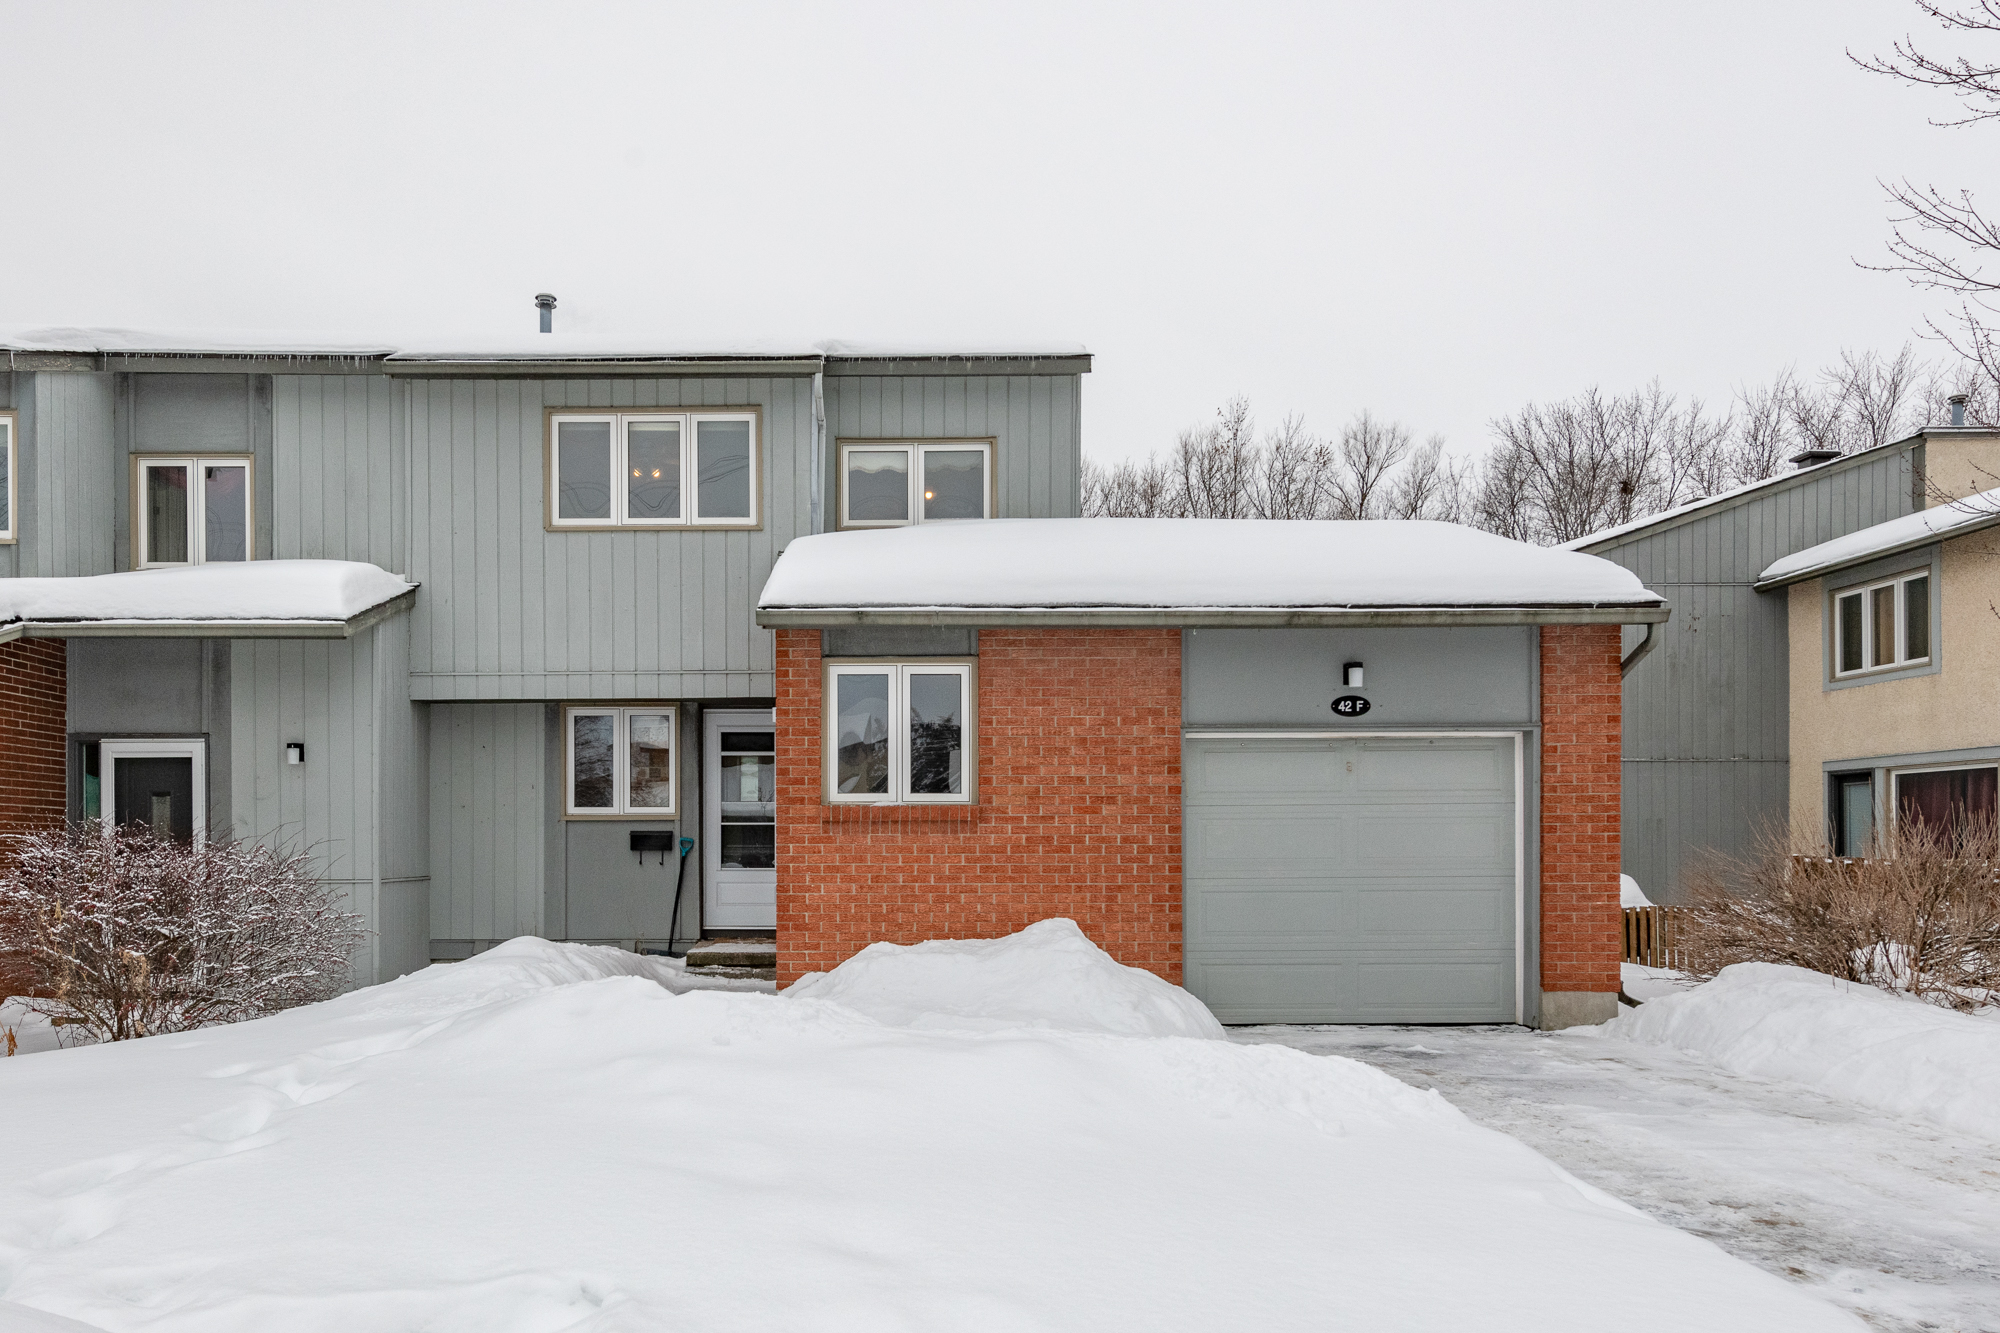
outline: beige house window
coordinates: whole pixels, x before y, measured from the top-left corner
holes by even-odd
[[[1902,575],[1838,594],[1834,598],[1835,677],[1840,678],[1927,663],[1932,654],[1931,581],[1929,570]]]
[[[993,516],[992,440],[843,441],[839,447],[839,527],[848,528],[907,526],[929,522],[989,518]]]
[[[134,520],[133,566],[140,569],[253,559],[255,519],[252,484],[253,464],[248,456],[175,458],[135,455],[132,493]]]
[[[549,413],[546,467],[547,526],[553,530],[576,529],[699,527],[756,527],[760,510],[759,413],[744,408],[706,411],[554,412]]]

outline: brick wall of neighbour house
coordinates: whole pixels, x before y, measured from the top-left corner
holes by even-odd
[[[21,640],[0,644],[0,836],[62,821],[66,812],[66,640]],[[23,992],[27,987],[5,955],[0,955],[0,996]],[[0,861],[9,854],[4,844],[0,844]]]
[[[1621,741],[1620,628],[1614,625],[1546,626],[1541,631],[1542,762],[1540,823],[1541,985],[1545,991],[1613,993],[1620,988],[1620,825]]]
[[[781,985],[836,965],[871,942],[999,937],[1047,917],[1069,916],[1115,959],[1181,981],[1181,637],[1178,630],[982,629],[978,659],[976,804],[951,807],[830,806],[822,801],[822,662],[819,631],[777,632],[778,820],[778,976]]]

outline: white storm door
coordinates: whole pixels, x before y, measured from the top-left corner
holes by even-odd
[[[715,710],[704,713],[703,782],[703,930],[774,930],[776,925],[775,812],[775,711],[765,710]]]

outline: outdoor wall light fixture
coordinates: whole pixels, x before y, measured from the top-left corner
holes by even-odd
[[[1364,670],[1363,663],[1358,661],[1351,661],[1343,664],[1343,687],[1349,689],[1357,689],[1364,688]]]
[[[285,745],[286,757],[285,761],[287,765],[303,765],[304,761],[305,748],[303,742],[290,742]]]

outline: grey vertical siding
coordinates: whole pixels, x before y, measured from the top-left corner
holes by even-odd
[[[543,704],[538,702],[440,702],[429,704],[430,824],[431,873],[430,934],[437,939],[489,940],[544,933],[544,842],[547,802]]]
[[[108,374],[45,371],[18,378],[32,383],[28,392],[17,395],[21,472],[17,492],[21,508],[18,543],[1,556],[0,572],[30,576],[71,576],[104,573],[113,570],[114,492],[117,459],[113,442],[113,381]]]
[[[235,640],[231,650],[231,830],[236,837],[311,850],[322,874],[339,886],[373,932],[356,964],[361,984],[387,979],[427,960],[427,890],[421,812],[422,742],[412,735],[415,720],[398,676],[404,631],[394,620],[351,640]],[[304,765],[285,764],[285,745],[298,740],[307,747]]]
[[[996,438],[996,510],[998,517],[1073,517],[1080,512],[1081,376],[839,376],[827,376],[825,387],[829,442],[828,527],[835,512],[834,446],[841,438]]]
[[[406,459],[396,384],[378,375],[277,376],[273,381],[272,410],[274,439],[273,502],[270,525],[273,557],[363,560],[399,574],[407,571]]]
[[[1789,662],[1785,595],[1757,593],[1751,586],[1764,568],[1780,556],[1913,511],[1912,446],[1900,446],[1833,464],[1691,515],[1583,548],[1632,570],[1646,586],[1667,596],[1674,612],[1657,649],[1636,667],[1624,682],[1624,867],[1656,901],[1678,901],[1686,873],[1706,848],[1738,856],[1750,850],[1761,826],[1785,821],[1787,813]]]
[[[413,695],[425,699],[757,697],[775,692],[772,638],[753,621],[755,597],[784,543],[809,529],[810,378],[420,380],[408,385],[411,512],[424,518],[413,526],[409,575],[424,586],[412,630]],[[548,532],[544,527],[543,430],[546,407],[729,407],[755,404],[763,411],[764,526],[754,531]]]

